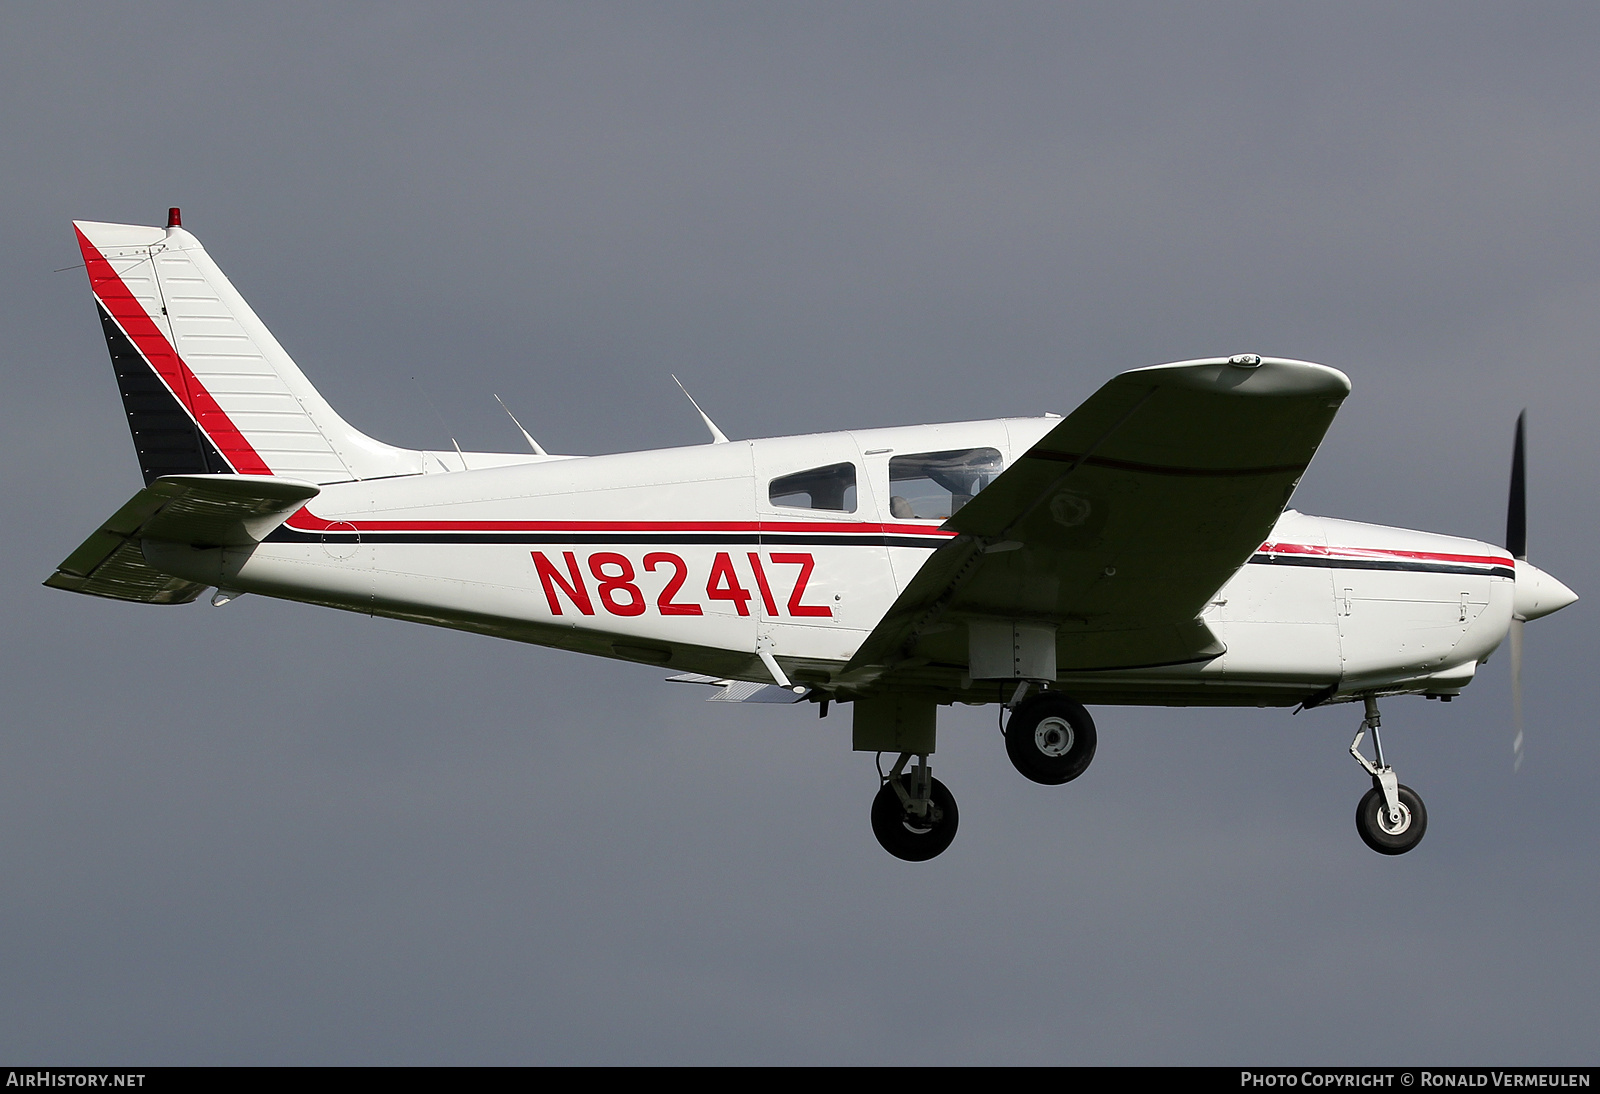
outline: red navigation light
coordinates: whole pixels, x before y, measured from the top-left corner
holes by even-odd
[[[168,219],[167,228],[181,227],[181,215],[179,207],[171,207],[168,211]]]

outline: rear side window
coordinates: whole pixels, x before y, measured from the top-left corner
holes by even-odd
[[[852,512],[856,511],[856,469],[854,463],[840,463],[812,469],[785,476],[772,480],[769,487],[769,501],[775,506],[801,509]]]
[[[1003,470],[1001,453],[993,447],[935,452],[893,457],[889,462],[890,494],[890,514],[892,519],[948,519],[994,479]]]

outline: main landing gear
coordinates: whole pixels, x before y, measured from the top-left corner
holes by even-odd
[[[927,861],[946,851],[955,837],[960,816],[954,799],[943,783],[933,777],[928,760],[935,743],[936,704],[931,697],[889,693],[856,700],[852,728],[854,749],[879,753],[880,788],[871,806],[871,822],[876,839],[889,854],[906,861]],[[1059,692],[1045,691],[1023,700],[1032,682],[1018,682],[1005,729],[1006,748],[1013,765],[1028,779],[1046,785],[1064,784],[1080,776],[1093,760],[1097,739],[1093,720],[1081,705]],[[881,767],[883,755],[899,756],[887,775]]]
[[[1379,734],[1380,718],[1375,697],[1367,696],[1365,700],[1365,717],[1350,747],[1350,752],[1357,762],[1372,778],[1373,786],[1361,799],[1356,812],[1356,824],[1359,835],[1369,848],[1381,854],[1398,855],[1409,851],[1420,842],[1426,830],[1427,816],[1422,800],[1411,788],[1399,784],[1393,768],[1385,764]],[[1369,728],[1373,734],[1377,763],[1369,762],[1358,749]]]
[[[932,777],[927,754],[901,753],[872,803],[871,820],[873,831],[880,844],[892,855],[905,861],[927,861],[948,848],[955,837],[959,821],[959,814],[954,798],[944,784]],[[917,763],[909,772],[904,771],[914,755]]]
[[[1005,740],[1008,757],[1019,772],[1032,781],[1048,785],[1064,784],[1080,776],[1092,761],[1097,743],[1096,730],[1092,719],[1084,707],[1059,692],[1044,691],[1015,705],[1005,728]]]

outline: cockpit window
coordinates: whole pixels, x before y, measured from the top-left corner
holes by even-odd
[[[856,469],[854,463],[841,463],[812,469],[785,476],[772,480],[769,487],[769,501],[775,506],[844,512],[855,512],[857,505]]]
[[[993,448],[977,448],[891,457],[889,464],[890,494],[890,514],[892,519],[948,519],[994,479],[1003,469],[1001,453]]]

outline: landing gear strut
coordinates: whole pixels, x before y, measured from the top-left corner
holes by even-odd
[[[1426,830],[1427,814],[1421,799],[1411,788],[1401,785],[1393,768],[1385,764],[1379,731],[1380,718],[1375,697],[1365,697],[1365,717],[1350,747],[1350,752],[1358,764],[1372,777],[1373,787],[1362,798],[1356,810],[1356,822],[1359,835],[1369,848],[1381,854],[1398,855],[1409,851],[1420,842]],[[1377,764],[1368,761],[1358,749],[1369,728],[1373,735]]]
[[[954,840],[959,819],[955,800],[943,783],[933,778],[926,754],[915,754],[916,766],[905,771],[914,754],[901,753],[872,803],[871,820],[874,833],[880,844],[892,855],[905,861],[926,861],[942,853]]]

